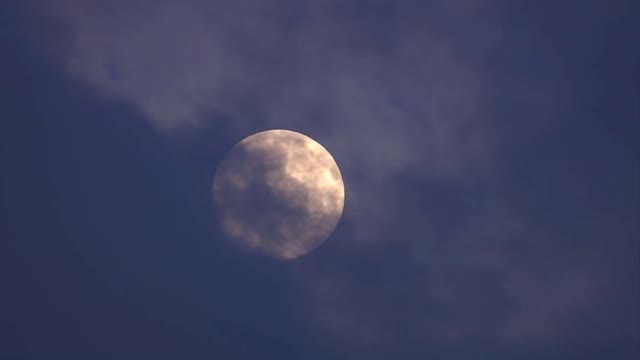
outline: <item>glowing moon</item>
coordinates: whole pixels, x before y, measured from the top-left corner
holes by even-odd
[[[224,232],[236,244],[243,248],[283,259],[293,259],[309,252],[321,244],[334,230],[342,214],[344,203],[344,185],[337,163],[326,149],[308,136],[288,130],[268,130],[247,137],[233,147],[219,166],[213,182],[213,194]]]

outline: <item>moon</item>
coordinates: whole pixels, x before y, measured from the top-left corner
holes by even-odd
[[[329,152],[321,145],[310,137],[294,131],[275,129],[257,133],[247,137],[232,147],[218,167],[213,181],[212,192],[223,231],[232,242],[243,249],[257,252],[280,259],[293,259],[308,253],[316,248],[332,234],[343,212],[345,191],[341,174],[337,164]]]

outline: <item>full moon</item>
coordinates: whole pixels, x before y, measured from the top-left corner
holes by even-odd
[[[219,214],[223,231],[233,243],[246,250],[255,251],[281,259],[293,259],[310,252],[328,238],[334,230],[342,214],[344,203],[344,185],[339,168],[330,153],[321,145],[306,135],[288,130],[268,130],[251,135],[238,143],[232,148],[218,167],[212,186],[214,201]]]

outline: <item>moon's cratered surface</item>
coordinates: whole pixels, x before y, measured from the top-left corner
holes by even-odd
[[[292,259],[308,253],[327,239],[334,230],[342,214],[344,203],[344,185],[340,171],[334,159],[326,149],[308,136],[290,130],[267,130],[247,137],[233,147],[217,169],[213,184],[213,194],[223,229],[227,236],[240,247],[283,259]]]

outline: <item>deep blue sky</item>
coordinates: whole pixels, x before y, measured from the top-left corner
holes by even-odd
[[[5,359],[329,359],[632,359],[639,354],[639,164],[638,157],[640,53],[637,42],[639,20],[630,2],[574,2],[551,6],[539,2],[415,1],[321,1],[317,8],[306,2],[277,1],[260,15],[211,2],[199,9],[198,0],[157,10],[143,1],[85,4],[83,9],[92,16],[73,14],[75,1],[38,1],[0,5],[0,358]],[[325,143],[343,169],[348,195],[345,216],[331,238],[316,251],[289,263],[238,252],[224,242],[208,192],[216,166],[234,143],[253,132],[273,126],[302,131]],[[165,53],[148,44],[167,44]],[[177,46],[192,38],[194,46]],[[256,1],[242,1],[250,10]]]

